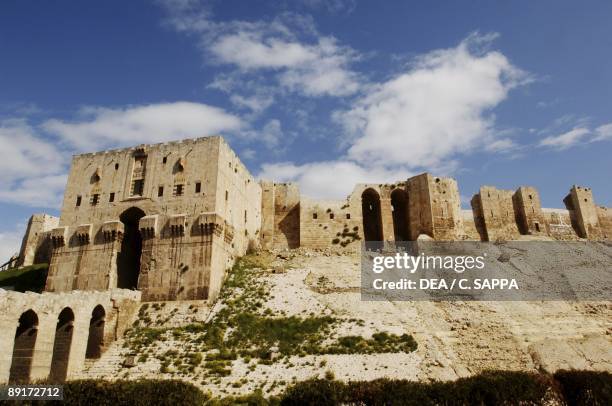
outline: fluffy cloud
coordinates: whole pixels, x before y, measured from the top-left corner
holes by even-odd
[[[347,111],[337,112],[335,116],[352,138],[348,156],[355,161],[374,163],[378,165],[407,165],[411,167],[428,167],[439,164],[450,156],[484,146],[495,141],[494,118],[489,112],[506,98],[510,90],[528,81],[530,77],[515,66],[500,52],[482,50],[495,37],[473,34],[454,48],[434,51],[419,58],[409,70],[388,81],[377,86]]]
[[[608,123],[600,126],[596,128],[595,133],[596,135],[593,141],[595,141],[612,140],[612,123]]]
[[[357,183],[367,183],[390,182],[408,178],[412,174],[405,169],[397,168],[393,170],[387,170],[383,168],[366,168],[354,162],[343,160],[334,161],[318,162],[301,165],[290,163],[264,164],[259,175],[260,179],[271,179],[281,182],[299,182],[302,193],[308,196],[323,198],[341,198],[347,196]]]
[[[35,134],[35,131],[25,120],[11,119],[0,122],[0,143],[2,147],[0,150],[0,179],[4,182],[17,178],[22,178],[32,176],[38,176],[54,172],[60,169],[64,162],[58,149],[51,143],[38,138]]]
[[[191,138],[218,134],[222,132],[239,130],[243,124],[239,118],[218,108],[203,104],[187,102],[174,102],[115,109],[96,107],[83,109],[80,121],[72,122],[54,119],[46,121],[42,126],[45,130],[62,138],[81,151],[92,151],[108,146],[114,147],[147,143],[161,142],[185,138]]]
[[[583,117],[577,119],[573,116],[568,115],[555,120],[552,125],[539,132],[539,134],[545,134],[553,132],[556,129],[561,134],[547,136],[538,142],[538,146],[555,149],[561,151],[577,145],[581,145],[589,143],[608,141],[612,140],[612,123],[603,124],[592,130],[588,119]],[[574,126],[571,130],[563,131],[559,131],[559,128],[568,127],[573,121]]]
[[[208,10],[200,2],[169,0],[162,3],[169,13],[169,22],[176,30],[199,36],[201,46],[207,59],[217,63],[233,65],[242,72],[251,72],[263,70],[275,72],[279,84],[286,89],[308,96],[347,96],[355,93],[361,88],[359,74],[350,69],[350,64],[359,58],[358,53],[349,47],[339,45],[334,37],[320,35],[309,18],[293,14],[283,14],[270,21],[259,21],[251,22],[235,20],[223,22],[213,21]]]
[[[23,120],[12,119],[0,122],[0,143],[2,147],[0,151],[0,201],[8,202],[37,207],[58,207],[65,184],[65,177],[64,173],[66,169],[68,152],[58,149],[51,140],[42,139],[32,127]]]
[[[29,177],[12,181],[6,184],[7,187],[0,188],[0,201],[8,202],[35,207],[59,208],[61,204],[64,190],[68,175],[64,172],[53,175]]]
[[[4,231],[0,231],[0,260],[4,262],[11,258],[14,254],[18,254],[20,249],[23,235],[25,230],[23,225],[20,225],[13,230]],[[26,221],[24,220],[23,224],[25,225]]]
[[[496,130],[492,110],[507,98],[512,89],[530,81],[530,76],[515,66],[501,53],[486,49],[495,36],[473,34],[454,48],[434,51],[417,58],[405,72],[383,83],[374,85],[347,110],[334,112],[334,117],[345,129],[347,136],[344,142],[346,153],[338,160],[298,165],[287,163],[264,165],[260,176],[287,181],[299,182],[306,195],[338,198],[347,194],[356,182],[384,182],[405,179],[415,170],[450,170],[456,165],[456,155],[478,149],[494,152],[504,152],[516,149],[517,145],[510,139],[504,136],[507,132]]]
[[[538,145],[545,147],[549,147],[561,150],[566,149],[582,141],[590,134],[589,128],[579,127],[558,135],[553,136],[549,136],[540,141]]]

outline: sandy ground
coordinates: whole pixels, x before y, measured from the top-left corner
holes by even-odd
[[[263,386],[264,393],[276,393],[292,382],[317,376],[322,378],[328,370],[341,380],[368,380],[384,377],[417,380],[446,380],[471,375],[487,369],[555,371],[564,368],[612,370],[612,302],[416,302],[362,301],[359,291],[360,282],[359,257],[355,254],[339,254],[331,252],[312,252],[300,250],[279,252],[273,267],[284,271],[264,275],[271,288],[271,299],[265,304],[268,309],[288,315],[332,315],[363,320],[361,325],[343,325],[336,334],[369,337],[375,332],[384,331],[397,334],[412,334],[419,345],[414,353],[333,355],[291,357],[289,361],[263,365],[251,361],[248,365],[240,358],[232,363],[232,375],[218,379],[216,383],[193,376],[178,377],[195,383],[217,395],[244,393]],[[130,368],[122,367],[126,352],[121,339],[113,344],[101,359],[90,364],[83,377],[108,378],[173,377],[159,372],[159,361],[152,359]],[[161,310],[151,310],[153,319],[163,321],[162,325],[175,326],[196,319],[202,321],[211,310],[199,301],[178,305],[168,302]],[[171,349],[172,341],[163,345]]]

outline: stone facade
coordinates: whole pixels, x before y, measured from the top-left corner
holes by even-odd
[[[34,264],[49,262],[50,247],[49,232],[59,226],[59,218],[45,214],[33,214],[29,220],[25,235],[23,239],[18,261],[17,266],[28,266]]]
[[[564,201],[565,209],[542,209],[538,190],[523,185],[514,192],[484,185],[471,200],[471,210],[462,209],[458,185],[454,179],[423,174],[388,184],[358,184],[346,199],[330,201],[315,200],[302,196],[296,184],[255,180],[221,137],[209,137],[74,156],[59,220],[45,215],[35,215],[30,221],[22,249],[22,262],[26,264],[47,258],[51,262],[45,290],[55,292],[76,290],[139,289],[144,300],[214,300],[220,289],[227,269],[251,247],[261,246],[266,249],[325,248],[359,249],[362,240],[399,241],[427,238],[438,240],[510,240],[527,238],[566,240],[589,239],[609,239],[612,234],[612,210],[597,206],[590,188],[573,186]]]
[[[50,378],[56,381],[62,381],[79,375],[87,358],[98,358],[108,345],[122,335],[129,326],[140,303],[140,292],[124,290],[111,290],[103,292],[88,292],[48,293],[38,294],[34,293],[0,292],[0,343],[3,350],[0,354],[0,384],[11,382],[25,382]]]
[[[238,158],[221,137],[205,138],[130,148],[75,156],[72,162],[58,226],[50,232],[51,249],[49,273],[46,286],[46,291],[59,292],[74,290],[102,290],[116,288],[139,289],[146,300],[214,299],[219,292],[225,271],[232,265],[235,257],[244,254],[249,246],[258,243],[261,224],[261,188]]]

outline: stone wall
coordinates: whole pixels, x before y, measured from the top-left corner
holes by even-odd
[[[87,290],[119,288],[137,288],[143,292],[143,300],[214,299],[219,291],[225,272],[233,263],[236,256],[243,255],[250,246],[257,245],[261,223],[261,188],[221,136],[189,140],[74,156],[64,197],[59,226],[49,233],[52,247],[49,275],[45,290],[58,292],[78,289]]]
[[[35,214],[30,217],[22,243],[17,266],[27,266],[38,263],[48,263],[50,259],[49,255],[50,251],[48,236],[48,232],[59,225],[59,218],[46,214]]]
[[[300,246],[300,192],[297,184],[291,183],[276,183],[268,181],[261,181],[262,196],[261,205],[261,210],[263,218],[261,234],[261,238],[262,246],[267,249],[281,249],[296,248]]]
[[[334,201],[314,200],[301,196],[298,186],[292,183],[256,182],[222,137],[209,137],[73,156],[59,221],[47,215],[33,215],[21,249],[24,263],[49,256],[50,268],[45,290],[56,292],[75,290],[139,289],[144,300],[214,300],[220,290],[227,269],[250,248],[285,249],[301,247],[321,249],[331,247],[356,249],[361,241],[406,241],[426,237],[438,240],[511,240],[524,238],[593,239],[610,238],[612,228],[609,210],[596,205],[590,188],[574,186],[564,201],[567,209],[542,209],[538,192],[534,187],[522,186],[515,191],[500,190],[492,186],[483,186],[471,200],[472,214],[461,209],[459,189],[456,180],[426,173],[393,183],[357,184],[347,199]]]
[[[598,239],[602,237],[601,230],[599,226],[599,221],[598,214],[591,189],[587,187],[583,187],[574,185],[570,190],[570,193],[565,197],[564,202],[572,215],[572,223],[577,233],[580,238],[594,239]]]
[[[330,247],[344,248],[358,245],[363,237],[363,234],[361,225],[362,219],[359,211],[353,209],[347,200],[343,201],[326,200],[326,201],[313,200],[306,198],[302,198],[300,206],[300,246],[315,249],[324,249]]]
[[[59,379],[76,377],[82,370],[88,352],[87,347],[98,347],[100,354],[113,341],[120,337],[129,326],[139,305],[140,292],[119,290],[101,292],[89,292],[75,291],[68,293],[37,293],[0,292],[0,342],[2,349],[0,356],[0,384],[19,379],[32,381],[46,379],[52,374]],[[102,317],[92,319],[95,310],[102,313]],[[96,329],[101,330],[102,334],[96,335]]]

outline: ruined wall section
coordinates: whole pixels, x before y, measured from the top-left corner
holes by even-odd
[[[572,216],[569,210],[564,209],[544,208],[542,210],[542,215],[547,228],[547,232],[550,237],[556,240],[565,240],[570,241],[579,239],[572,225]]]
[[[361,222],[362,222],[360,200],[358,207],[356,198],[338,201],[333,200],[321,201],[302,198],[300,206],[300,246],[313,249],[324,249],[330,247],[345,249],[357,249],[363,237]]]
[[[416,240],[422,233],[430,237],[434,238],[434,224],[431,191],[430,193],[431,175],[425,173],[423,174],[409,178],[406,183],[406,188],[409,198],[410,240]]]
[[[437,240],[451,240],[464,239],[465,235],[460,198],[457,182],[453,178],[433,177],[429,177],[428,179],[432,212],[433,226],[433,237]]]
[[[59,217],[52,216],[47,214],[34,214],[29,218],[28,225],[22,243],[19,255],[19,260],[16,266],[27,266],[39,263],[48,263],[50,259],[50,248],[49,232],[59,226]]]
[[[600,206],[596,208],[600,226],[601,232],[601,237],[606,240],[612,239],[612,208],[609,208]]]
[[[565,197],[564,202],[572,217],[572,222],[577,234],[580,238],[595,239],[600,239],[602,235],[600,227],[598,214],[591,189],[587,187],[583,187],[574,185],[570,190],[570,193]]]
[[[114,290],[101,292],[40,293],[3,292],[0,296],[0,344],[3,350],[0,354],[0,384],[8,383],[12,361],[16,331],[20,316],[30,309],[36,314],[37,322],[35,327],[36,335],[29,374],[31,381],[45,379],[50,375],[56,329],[59,313],[67,307],[74,313],[72,341],[68,351],[67,379],[77,377],[84,367],[93,309],[100,304],[105,311],[102,350],[119,337],[129,328],[140,301],[140,293],[126,290]]]
[[[262,195],[262,202],[261,209],[263,218],[262,221],[261,242],[263,247],[267,249],[288,249],[300,247],[300,236],[301,230],[300,223],[301,219],[300,214],[301,199],[298,185],[294,183],[276,183],[268,181],[261,181]]]
[[[482,186],[477,196],[472,199],[473,208],[475,212],[476,223],[478,227],[484,228],[484,240],[489,241],[517,239],[520,234],[515,213],[513,199],[513,192],[508,190],[500,190],[491,186]]]
[[[522,186],[517,189],[513,196],[513,201],[520,233],[526,235],[547,235],[546,222],[542,213],[541,203],[538,191],[534,187]]]

